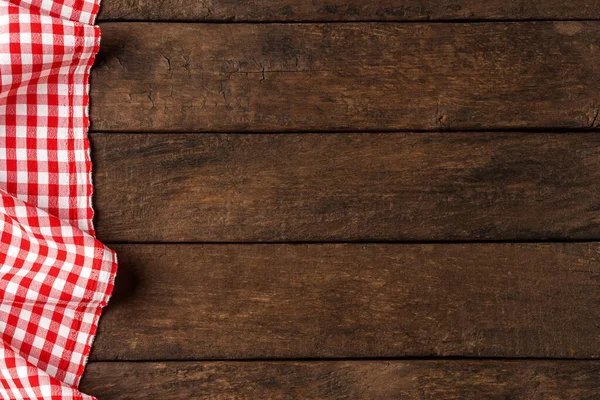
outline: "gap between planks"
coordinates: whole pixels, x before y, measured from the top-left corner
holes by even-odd
[[[227,1],[223,0],[196,1],[165,0],[103,0],[99,18],[106,20],[136,20],[195,21],[254,22],[329,21],[424,21],[428,22],[456,20],[467,21],[565,19],[582,20],[600,18],[599,6],[596,1],[576,0],[565,1],[557,0],[534,0],[526,2],[519,0],[454,1],[442,0],[374,0],[367,2],[359,0],[320,0],[316,1],[278,0]]]

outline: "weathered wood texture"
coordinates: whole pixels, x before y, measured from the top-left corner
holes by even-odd
[[[135,134],[92,134],[95,163],[97,229],[101,240],[111,242],[383,241],[600,239],[600,135],[591,132],[574,134],[469,133],[387,134],[183,134],[161,135]]]
[[[104,20],[236,21],[349,21],[364,20],[379,21],[383,20],[399,21],[499,19],[510,20],[551,19],[589,19],[600,18],[600,2],[596,0],[409,0],[254,0],[247,1],[233,0],[103,0],[99,19]]]
[[[173,400],[182,399],[373,399],[474,399],[516,399],[539,400],[544,399],[579,400],[600,398],[600,363],[596,361],[423,361],[419,360],[401,361],[288,362],[198,362],[154,363],[90,363],[81,386],[82,390],[104,400],[126,400],[160,398]]]
[[[355,23],[345,24],[211,24],[104,23],[101,54],[93,73],[91,117],[95,131],[251,131],[450,130],[544,128],[586,128],[599,126],[600,97],[597,89],[600,84],[600,22],[531,22],[474,24],[445,23],[437,24]]]
[[[158,245],[114,245],[119,255],[120,267],[115,294],[102,319],[92,356],[92,360],[192,360],[205,359],[439,356],[600,358],[600,289],[599,244],[549,244],[449,244],[427,245],[344,244]]]

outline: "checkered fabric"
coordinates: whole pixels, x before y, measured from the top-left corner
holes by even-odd
[[[5,132],[0,139],[0,188],[35,206],[39,207],[87,232],[93,233],[91,199],[91,164],[89,160],[89,144],[86,134],[88,124],[87,107],[88,99],[87,92],[88,72],[99,46],[99,28],[47,15],[41,11],[36,13],[31,10],[57,9],[53,13],[84,16],[82,12],[72,11],[78,8],[88,8],[81,5],[77,7],[57,6],[64,1],[35,0],[7,2],[0,0],[0,124]],[[26,8],[12,3],[25,3]]]
[[[99,28],[92,26],[100,0],[0,0],[0,398],[5,399],[92,399],[77,390],[97,327],[98,319],[110,296],[117,264],[115,254],[94,238],[93,224],[91,166],[87,136],[88,120],[88,74],[99,46]]]

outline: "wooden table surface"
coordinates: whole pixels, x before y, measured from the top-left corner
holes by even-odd
[[[113,299],[104,314],[81,390],[103,399],[600,399],[600,9],[600,0],[166,0],[104,0],[100,15],[102,46],[92,73],[91,107],[96,219],[98,237],[119,253],[120,267]]]

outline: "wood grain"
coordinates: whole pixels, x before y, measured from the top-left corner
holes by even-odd
[[[115,245],[120,262],[115,294],[103,316],[91,360],[174,360],[438,356],[600,358],[600,307],[600,265],[598,244],[452,244],[426,245],[344,244],[308,245],[262,244],[240,245]]]
[[[98,237],[108,242],[407,241],[600,239],[600,136],[592,132],[575,134],[466,133],[392,134],[185,134],[160,135],[138,134],[92,134],[94,152]]]
[[[552,399],[572,400],[597,399],[600,395],[598,380],[600,373],[600,363],[596,361],[428,361],[418,360],[402,361],[382,361],[238,362],[117,363],[90,363],[81,386],[82,390],[104,400],[128,400],[153,398],[184,399],[333,399],[473,399],[525,399],[529,400]]]
[[[519,20],[542,19],[589,19],[600,18],[600,3],[596,0],[529,0],[373,0],[369,1],[353,0],[208,0],[201,1],[186,0],[103,0],[99,18],[103,20],[234,21],[358,21],[380,21],[479,20],[500,19]]]
[[[600,83],[600,22],[531,22],[472,24],[450,23],[431,24],[365,23],[333,24],[213,24],[103,23],[102,48],[93,75],[91,94],[92,129],[99,131],[268,131],[447,130],[529,129],[558,128],[580,129],[600,126],[600,99],[597,88]]]

